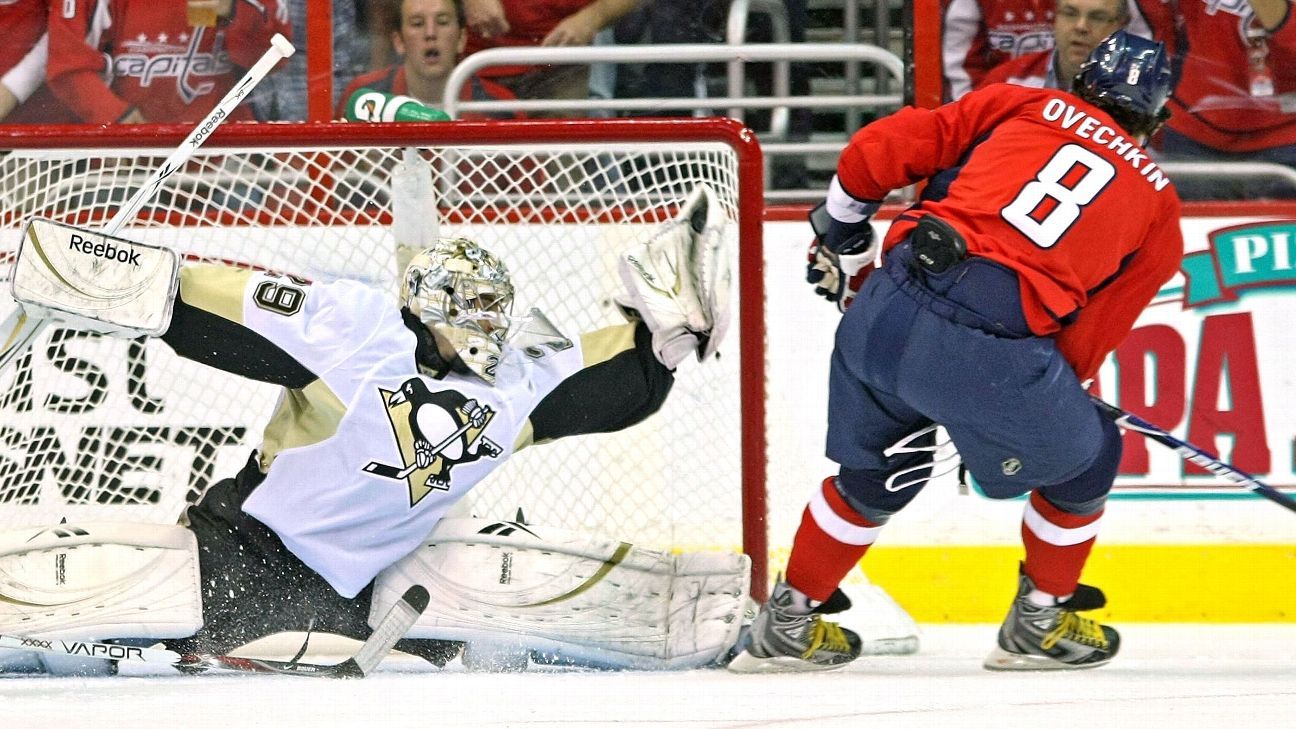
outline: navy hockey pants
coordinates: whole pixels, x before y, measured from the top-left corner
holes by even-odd
[[[909,502],[922,484],[899,489],[883,487],[886,475],[930,459],[930,454],[885,456],[884,450],[933,422],[945,427],[962,459],[987,497],[1008,499],[1042,487],[1052,502],[1077,505],[1101,503],[1113,480],[1120,457],[1120,437],[1114,425],[1097,411],[1051,338],[1032,335],[1022,315],[1018,279],[1008,268],[974,256],[937,275],[916,267],[907,241],[889,251],[883,269],[872,274],[839,325],[831,364],[827,456],[842,466],[839,488],[857,511],[882,520]]]

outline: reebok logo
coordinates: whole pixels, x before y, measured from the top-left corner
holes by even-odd
[[[70,239],[69,247],[82,253],[104,259],[132,265],[136,267],[140,267],[139,252],[132,249],[118,247],[108,242],[96,242],[83,238],[74,232]]]
[[[88,536],[88,532],[78,527],[72,526],[63,526],[67,521],[63,521],[59,526],[43,529],[39,531],[26,541],[30,542],[45,534],[52,534],[57,538],[61,539],[82,536]]]
[[[501,567],[501,571],[499,579],[499,584],[506,585],[511,582],[511,575],[513,556],[508,552],[502,553]]]
[[[530,530],[519,520],[514,522],[502,521],[493,523],[477,531],[477,533],[507,537],[519,530],[540,540],[540,537]]]

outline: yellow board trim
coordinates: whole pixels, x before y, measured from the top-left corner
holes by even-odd
[[[1091,556],[1081,581],[1101,588],[1107,595],[1109,607],[1086,614],[1110,622],[1296,623],[1296,544],[1196,545],[1099,545]],[[877,546],[861,563],[870,580],[885,589],[917,622],[994,623],[1002,621],[1015,589],[1016,565],[1024,554],[1020,546]]]

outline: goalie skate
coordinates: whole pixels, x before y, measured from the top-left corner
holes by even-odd
[[[664,365],[674,369],[693,351],[701,362],[714,354],[726,334],[730,321],[729,305],[732,270],[724,242],[725,215],[714,192],[706,185],[698,185],[682,207],[679,214],[648,242],[633,247],[624,253],[619,262],[620,273],[627,291],[616,300],[628,317],[642,319],[653,333],[653,348]]]

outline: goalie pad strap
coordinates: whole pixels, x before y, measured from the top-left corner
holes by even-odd
[[[371,625],[411,583],[433,585],[430,604],[408,637],[466,641],[515,655],[535,652],[550,660],[605,667],[648,669],[689,668],[707,665],[726,655],[737,639],[747,605],[750,559],[740,554],[672,554],[639,548],[629,544],[540,526],[475,519],[443,519],[422,547],[380,574],[376,580],[370,616]]]
[[[0,532],[0,632],[79,640],[122,638],[171,638],[191,635],[202,626],[200,585],[197,543],[192,531],[177,525],[109,523],[86,523],[36,527]]]

